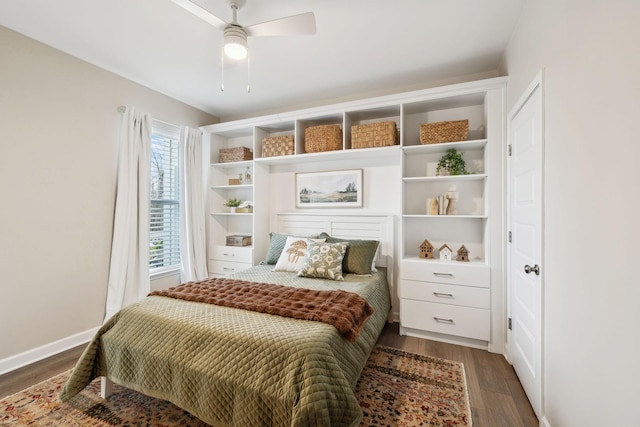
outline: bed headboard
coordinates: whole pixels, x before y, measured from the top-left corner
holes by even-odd
[[[394,229],[394,215],[335,214],[301,213],[280,213],[275,215],[275,225],[278,233],[298,235],[307,235],[324,232],[334,237],[349,239],[355,239],[376,240],[380,241],[380,247],[376,261],[376,266],[387,268],[387,277],[391,294],[394,295],[395,284],[394,273],[395,236]]]

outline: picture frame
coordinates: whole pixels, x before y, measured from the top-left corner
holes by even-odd
[[[295,186],[296,208],[334,208],[357,207],[361,208],[363,205],[363,169],[351,169],[345,170],[295,173]]]

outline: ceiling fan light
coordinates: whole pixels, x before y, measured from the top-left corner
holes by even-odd
[[[233,42],[226,42],[224,47],[224,51],[227,56],[233,59],[240,60],[246,58],[247,54],[247,48],[244,44]]]
[[[241,28],[229,27],[225,29],[224,40],[224,53],[229,57],[233,59],[240,60],[246,58],[247,54],[247,40],[246,35]]]

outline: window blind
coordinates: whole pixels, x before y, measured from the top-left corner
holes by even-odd
[[[179,127],[159,122],[154,120],[152,126],[151,163],[150,200],[150,242],[149,265],[151,274],[180,268],[180,222],[179,189]]]

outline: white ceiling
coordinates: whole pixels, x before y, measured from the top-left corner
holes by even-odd
[[[317,105],[329,100],[350,99],[430,86],[430,82],[470,75],[495,72],[518,17],[523,0],[244,0],[238,14],[238,22],[244,26],[310,11],[315,13],[317,34],[312,36],[264,37],[249,38],[251,93],[246,93],[247,65],[244,61],[224,69],[225,92],[221,92],[221,32],[168,0],[0,0],[0,24],[77,57],[224,119],[288,110]],[[232,15],[226,0],[193,0],[198,4],[228,22]]]

